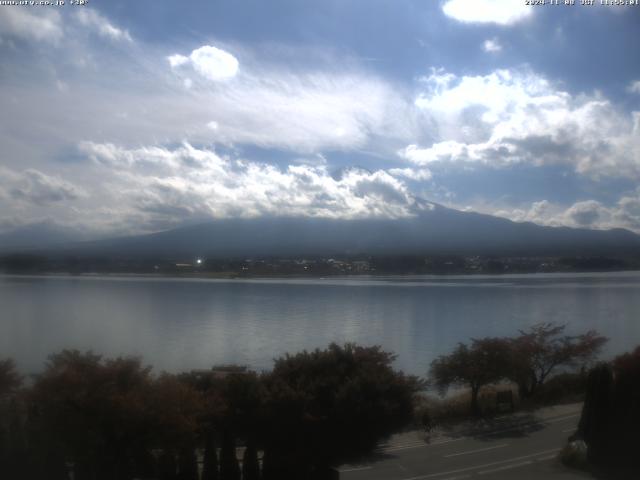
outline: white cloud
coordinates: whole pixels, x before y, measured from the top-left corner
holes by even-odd
[[[630,83],[627,89],[630,93],[633,93],[640,94],[640,80],[637,80]]]
[[[196,72],[205,78],[212,81],[218,81],[228,79],[235,77],[238,72],[239,64],[238,60],[230,53],[216,47],[208,45],[205,45],[192,51],[188,57],[179,54],[175,54],[167,57],[171,67],[176,68],[190,64]]]
[[[530,6],[526,6],[524,1],[514,0],[448,0],[443,4],[442,9],[447,16],[464,23],[495,23],[501,25],[511,25],[530,17],[535,9]]]
[[[37,40],[46,40],[57,42],[63,37],[63,30],[60,14],[53,9],[40,8],[38,9],[33,9],[22,7],[4,7],[0,9],[0,35],[8,35]]]
[[[55,175],[48,175],[36,169],[28,169],[19,172],[0,166],[0,197],[6,201],[46,206],[52,203],[74,200],[86,196],[86,192],[81,188]]]
[[[497,70],[487,75],[457,77],[441,71],[434,71],[422,80],[426,90],[415,99],[415,103],[432,121],[435,140],[430,146],[422,147],[412,143],[399,152],[401,156],[418,165],[426,165],[433,162],[446,162],[479,163],[497,167],[519,163],[537,165],[561,164],[572,166],[577,172],[594,177],[603,176],[640,176],[640,112],[625,113],[618,110],[612,103],[597,92],[591,95],[573,95],[559,89],[543,77],[527,71]]]
[[[136,219],[136,223],[128,225],[134,229],[153,229],[161,225],[165,227],[191,219],[238,217],[255,217],[263,215],[302,216],[331,218],[402,217],[412,215],[419,207],[403,182],[383,170],[372,172],[356,169],[348,169],[338,174],[332,174],[324,164],[298,164],[279,168],[270,164],[221,156],[210,150],[185,144],[175,149],[152,147],[129,149],[111,144],[84,142],[79,145],[80,152],[92,160],[98,170],[105,191],[110,191],[122,207],[120,215]]]
[[[483,49],[485,52],[492,53],[497,53],[501,51],[502,51],[502,46],[497,38],[492,38],[494,39],[488,39],[484,41],[483,45]]]
[[[111,23],[103,16],[96,11],[88,8],[81,8],[74,11],[76,20],[83,26],[94,30],[101,36],[110,40],[131,42],[132,39],[128,31],[118,28]]]
[[[622,196],[617,202],[608,206],[595,200],[582,200],[567,206],[552,203],[547,200],[535,202],[528,206],[516,208],[493,208],[486,206],[479,208],[483,212],[510,219],[519,222],[530,222],[550,226],[566,226],[576,228],[605,229],[618,228],[625,228],[640,233],[640,188]]]
[[[169,62],[171,67],[174,68],[178,67],[185,64],[189,62],[189,58],[183,55],[178,54],[174,54],[167,57],[167,59]]]
[[[429,169],[425,168],[392,168],[387,171],[392,175],[407,178],[411,180],[420,181],[430,180],[432,177],[432,173]]]

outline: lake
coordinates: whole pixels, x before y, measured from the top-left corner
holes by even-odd
[[[636,272],[593,274],[547,274],[492,276],[429,276],[251,279],[210,279],[121,276],[0,276],[0,357],[13,357],[23,372],[38,372],[49,354],[65,348],[88,349],[107,355],[139,355],[157,370],[176,371],[238,362],[256,369],[270,369],[274,356],[325,346],[331,342],[355,342],[366,345],[378,344],[397,354],[396,366],[410,373],[424,375],[434,357],[449,352],[456,343],[474,337],[512,335],[536,322],[549,321],[567,324],[567,333],[581,333],[593,328],[611,338],[603,353],[603,359],[640,345],[640,273]]]

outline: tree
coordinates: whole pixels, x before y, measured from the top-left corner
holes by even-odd
[[[178,451],[184,448],[192,448],[196,443],[200,420],[204,407],[202,395],[189,384],[181,380],[178,376],[164,373],[151,382],[145,402],[148,409],[146,413],[152,423],[153,440],[152,445],[157,448]]]
[[[258,458],[257,454],[257,450],[254,442],[250,441],[247,445],[243,456],[243,460],[242,475],[243,480],[260,480],[260,471]]]
[[[203,463],[202,480],[218,480],[219,476],[218,471],[218,462],[216,448],[213,434],[207,433],[205,438],[205,442]]]
[[[593,360],[608,339],[591,330],[584,334],[575,336],[563,335],[566,325],[558,325],[551,323],[540,323],[533,326],[528,331],[520,331],[520,335],[513,340],[512,349],[510,378],[518,384],[520,395],[523,398],[531,397],[557,367],[573,367],[585,364]]]
[[[178,480],[198,480],[198,472],[197,457],[194,448],[185,447],[181,448],[178,457],[178,468],[179,472],[178,476]]]
[[[511,352],[509,341],[501,338],[485,338],[483,339],[472,339],[471,347],[461,342],[451,354],[438,357],[431,364],[430,377],[442,394],[452,385],[468,386],[471,390],[471,401],[470,408],[473,415],[480,415],[478,400],[479,392],[482,386],[499,381],[507,376],[507,370]]]
[[[0,361],[0,398],[1,396],[13,393],[22,385],[22,377],[18,373],[16,369],[15,364],[12,359],[5,359]]]
[[[327,349],[302,352],[292,356],[288,354],[276,360],[273,371],[264,378],[267,391],[266,410],[267,426],[263,439],[265,447],[264,475],[275,477],[276,471],[294,478],[304,478],[310,467],[322,467],[351,460],[370,452],[380,440],[408,424],[412,418],[414,395],[423,386],[417,379],[392,369],[394,356],[378,347],[363,347],[352,344],[339,345],[331,344]]]
[[[602,477],[611,478],[635,478],[640,470],[640,459],[637,438],[637,431],[640,424],[640,346],[635,351],[618,356],[611,364],[600,364],[589,371],[586,396],[577,432],[575,436],[584,440],[588,447],[588,462],[603,470]]]
[[[18,433],[22,434],[22,428],[17,428],[17,424],[19,420],[15,398],[8,402],[5,397],[9,397],[14,394],[21,385],[22,381],[22,377],[17,373],[13,360],[10,359],[0,360],[0,469],[6,471],[13,465],[19,463],[19,459],[13,458],[16,456],[14,450],[19,449],[14,437]]]
[[[169,450],[163,450],[159,458],[158,462],[159,476],[159,480],[177,480],[177,464],[175,456],[173,452]]]
[[[224,432],[222,443],[220,465],[220,480],[240,480],[241,472],[240,474],[240,469],[236,455],[236,449],[235,440],[228,430]]]
[[[78,478],[128,478],[136,468],[135,459],[140,458],[139,451],[149,446],[153,437],[152,424],[147,403],[150,383],[150,368],[143,367],[139,359],[133,358],[104,359],[90,352],[64,351],[50,357],[45,370],[36,380],[31,393],[31,400],[36,408],[33,417],[43,443],[51,447],[59,445],[61,453],[73,459],[79,473]]]

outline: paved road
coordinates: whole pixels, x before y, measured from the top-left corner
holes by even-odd
[[[359,465],[342,466],[340,478],[344,480],[412,480],[513,479],[524,480],[583,479],[592,477],[586,474],[565,468],[557,459],[558,452],[566,442],[567,437],[575,430],[579,417],[580,405],[545,410],[535,414],[507,416],[493,420],[490,424],[469,426],[466,431],[441,431],[433,435],[428,442],[420,432],[406,433],[392,438],[390,442],[382,446],[370,463]]]

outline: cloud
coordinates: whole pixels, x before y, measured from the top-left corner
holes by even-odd
[[[636,80],[636,81],[631,82],[627,88],[627,91],[631,93],[633,93],[640,94],[640,80]]]
[[[532,16],[534,8],[525,5],[525,1],[503,0],[448,0],[443,4],[442,9],[446,15],[458,21],[465,23],[493,23],[501,25],[511,25],[524,20]]]
[[[488,39],[484,41],[483,45],[483,49],[485,52],[492,53],[497,53],[501,51],[503,47],[500,43],[497,38],[492,38],[494,39]]]
[[[547,200],[536,201],[526,208],[506,208],[492,209],[489,205],[481,208],[483,212],[510,219],[519,222],[530,222],[550,226],[566,226],[576,228],[605,229],[618,228],[625,228],[640,233],[640,188],[624,195],[611,205],[606,205],[595,200],[582,200],[567,206],[555,204]]]
[[[23,7],[4,7],[0,9],[0,35],[7,35],[39,41],[46,40],[54,42],[58,42],[63,36],[63,31],[61,17],[59,13],[52,9],[41,8],[39,9],[31,9]],[[37,10],[38,13],[31,13]]]
[[[189,58],[185,56],[179,54],[175,54],[167,57],[167,59],[169,62],[171,67],[174,68],[187,64],[189,62]]]
[[[640,178],[640,112],[624,113],[599,93],[574,95],[558,88],[545,78],[529,71],[501,69],[486,75],[458,77],[437,69],[422,79],[424,90],[416,97],[415,104],[429,118],[433,126],[434,140],[430,146],[409,145],[399,151],[400,156],[415,164],[423,166],[435,162],[470,164],[477,163],[498,168],[515,164],[528,164],[536,166],[557,165],[570,165],[576,172],[595,178],[603,176]]]
[[[128,225],[132,230],[164,228],[189,220],[213,218],[273,216],[301,216],[330,218],[403,217],[413,215],[419,207],[403,182],[383,170],[371,172],[359,169],[348,169],[334,174],[324,165],[297,164],[279,168],[271,164],[221,156],[209,149],[195,147],[187,143],[177,148],[145,147],[130,149],[112,144],[84,142],[78,146],[80,154],[92,160],[105,191],[111,192],[120,207],[120,222],[127,222],[122,217],[135,218],[135,222]]]
[[[414,108],[409,92],[370,72],[361,70],[346,60],[329,62],[331,67],[310,70],[296,62],[266,62],[257,53],[247,53],[247,62],[230,81],[212,81],[196,72],[189,56],[177,54],[169,56],[163,48],[149,52],[141,43],[137,48],[97,48],[89,41],[90,48],[69,55],[65,50],[64,66],[69,68],[52,70],[50,66],[58,61],[61,52],[49,49],[38,52],[39,65],[32,68],[40,75],[18,75],[18,69],[9,69],[0,102],[0,110],[5,114],[0,122],[0,141],[13,158],[29,158],[27,165],[35,165],[52,155],[64,155],[70,146],[86,139],[123,145],[171,145],[187,140],[195,144],[211,144],[233,148],[248,146],[293,152],[298,156],[312,156],[325,151],[353,152],[360,149],[388,156],[407,143],[421,129],[418,109]],[[40,88],[43,83],[68,87],[63,91]],[[28,138],[16,127],[20,123],[30,125]],[[73,130],[60,120],[61,116],[74,124]],[[307,49],[290,55],[308,55]]]
[[[95,10],[88,8],[82,8],[74,9],[72,17],[75,21],[75,25],[65,25],[63,15],[51,8],[13,8],[7,7],[0,9],[0,36],[8,35],[31,40],[53,42],[49,45],[61,46],[60,41],[68,34],[81,35],[87,32],[95,32],[102,37],[114,41],[132,42],[132,38],[127,31],[117,27],[106,18]]]
[[[171,55],[167,58],[172,68],[177,68],[190,64],[194,70],[205,78],[212,81],[219,81],[235,77],[238,72],[239,62],[232,54],[214,46],[204,45],[192,51],[189,57],[178,54]]]
[[[388,170],[389,174],[396,176],[405,178],[416,181],[421,181],[430,180],[432,177],[432,173],[429,169],[425,168],[392,168]]]
[[[6,200],[11,201],[17,201],[42,206],[46,206],[52,203],[74,200],[86,196],[86,192],[81,188],[54,175],[48,175],[38,170],[32,169],[27,169],[21,172],[17,172],[4,167],[0,167],[0,196]]]
[[[601,203],[593,200],[578,202],[571,206],[564,214],[569,220],[571,222],[581,227],[591,227],[598,224],[598,222],[604,212],[604,208]]]
[[[101,36],[110,40],[131,42],[132,39],[128,31],[118,28],[111,23],[103,16],[96,11],[88,8],[81,8],[74,11],[76,20],[83,26],[93,30]]]

